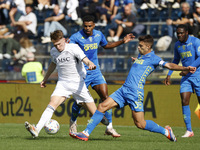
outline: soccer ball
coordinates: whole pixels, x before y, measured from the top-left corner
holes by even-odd
[[[59,131],[60,127],[59,123],[57,121],[53,119],[52,119],[47,123],[45,124],[44,128],[46,132],[46,133],[51,134],[55,134]]]

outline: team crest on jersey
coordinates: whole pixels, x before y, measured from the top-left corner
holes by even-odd
[[[82,37],[82,39],[85,39],[85,37]]]
[[[89,41],[92,42],[92,37],[89,37]]]

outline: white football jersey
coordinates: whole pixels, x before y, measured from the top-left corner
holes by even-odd
[[[79,46],[76,44],[65,44],[65,49],[61,52],[60,52],[54,47],[51,49],[50,54],[53,62],[57,65],[58,75],[58,80],[60,81],[64,81],[68,80],[69,81],[73,81],[78,82],[84,79],[86,75],[86,71],[82,61],[82,59],[86,57],[86,56]]]

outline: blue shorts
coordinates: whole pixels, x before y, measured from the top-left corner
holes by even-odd
[[[180,93],[187,92],[193,92],[195,90],[197,96],[200,96],[200,78],[198,77],[194,77],[184,78],[184,76],[181,80],[180,87]]]
[[[87,73],[85,80],[85,81],[87,88],[88,88],[90,84],[92,88],[93,87],[96,85],[105,84],[107,84],[104,77],[100,71],[94,71],[96,72],[91,72]]]
[[[142,112],[144,111],[143,106],[144,91],[143,90],[131,89],[127,87],[123,86],[120,88],[108,97],[111,97],[115,102],[119,104],[119,108],[121,108],[127,105],[129,105],[129,107],[130,107],[132,111]]]

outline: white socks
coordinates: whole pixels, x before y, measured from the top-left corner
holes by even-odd
[[[109,129],[113,128],[112,122],[110,122],[107,127],[107,129]]]
[[[48,122],[51,118],[55,110],[52,106],[48,105],[44,112],[43,113],[37,125],[36,124],[37,131],[38,129],[38,134],[44,126],[46,122]]]
[[[165,136],[168,137],[169,133],[167,129],[165,129]]]

